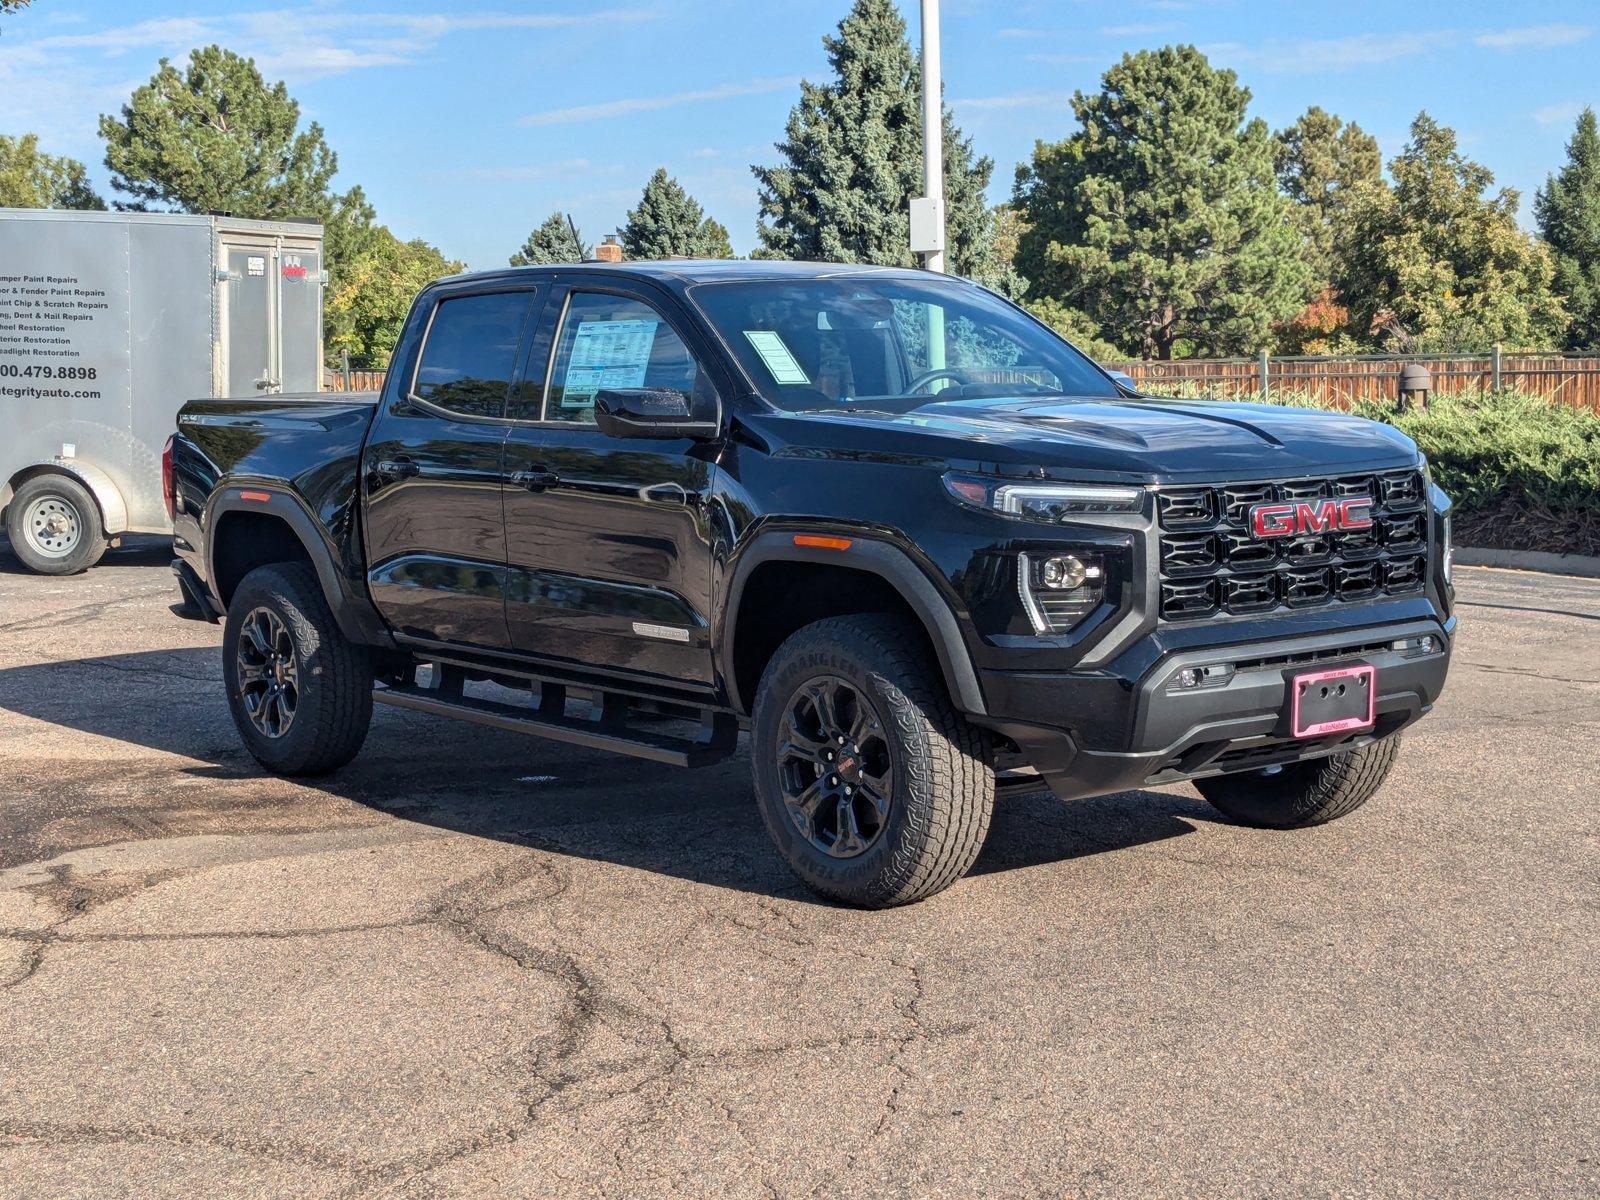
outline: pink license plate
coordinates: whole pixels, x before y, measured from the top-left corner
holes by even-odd
[[[1371,727],[1375,721],[1376,671],[1370,664],[1295,675],[1291,684],[1292,735],[1297,738],[1313,738]]]

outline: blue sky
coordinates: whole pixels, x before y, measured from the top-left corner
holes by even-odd
[[[340,155],[340,184],[362,183],[384,219],[403,237],[423,236],[475,268],[502,264],[531,227],[556,208],[571,212],[589,239],[619,226],[651,170],[665,165],[727,226],[740,253],[755,243],[756,192],[748,165],[769,161],[802,77],[825,76],[821,37],[842,18],[849,0],[558,0],[450,5],[437,0],[327,0],[227,3],[216,0],[36,0],[32,8],[0,22],[0,133],[39,132],[48,151],[81,157],[105,183],[95,118],[116,108],[165,54],[180,60],[192,46],[216,42],[255,57],[269,78],[283,78]],[[1127,50],[1186,40],[1237,71],[1254,96],[1252,112],[1280,128],[1313,103],[1355,120],[1380,140],[1386,159],[1402,146],[1410,118],[1422,107],[1460,132],[1465,150],[1522,193],[1526,223],[1535,187],[1557,166],[1579,108],[1600,103],[1600,4],[1585,2],[1194,0],[944,0],[945,92],[963,128],[996,163],[992,200],[1009,195],[1015,165],[1039,138],[1058,139],[1073,129],[1067,101],[1075,89],[1093,89],[1105,68]],[[900,0],[916,37],[917,0]]]

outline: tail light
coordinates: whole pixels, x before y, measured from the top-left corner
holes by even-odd
[[[175,434],[166,440],[161,457],[161,482],[164,505],[169,521],[175,518],[176,508],[175,479],[173,457]]]

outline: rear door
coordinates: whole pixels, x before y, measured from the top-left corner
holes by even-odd
[[[594,395],[602,387],[668,387],[714,397],[716,387],[701,365],[710,356],[667,299],[620,283],[603,286],[571,279],[558,283],[546,304],[546,317],[530,358],[526,385],[518,392],[515,424],[506,446],[507,617],[512,644],[517,650],[586,665],[709,685],[712,681],[709,633],[713,560],[707,503],[716,445],[692,440],[614,439],[593,423]]]
[[[436,289],[429,305],[412,316],[425,325],[419,347],[405,363],[391,364],[400,376],[387,388],[364,452],[362,478],[369,586],[375,605],[396,632],[411,638],[501,649],[510,644],[504,614],[507,574],[501,487],[508,393],[516,380],[530,317],[540,299],[538,285],[484,292],[467,287]]]

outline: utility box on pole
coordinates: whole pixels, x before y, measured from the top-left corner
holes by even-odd
[[[125,533],[162,533],[170,529],[163,496],[161,454],[182,403],[195,398],[322,391],[323,231],[319,224],[244,220],[208,215],[0,209],[0,510],[6,512],[14,550],[29,567],[57,573],[79,568],[81,553],[98,557],[104,542]],[[81,547],[75,539],[101,539],[101,546]],[[60,481],[54,492],[37,480]]]

